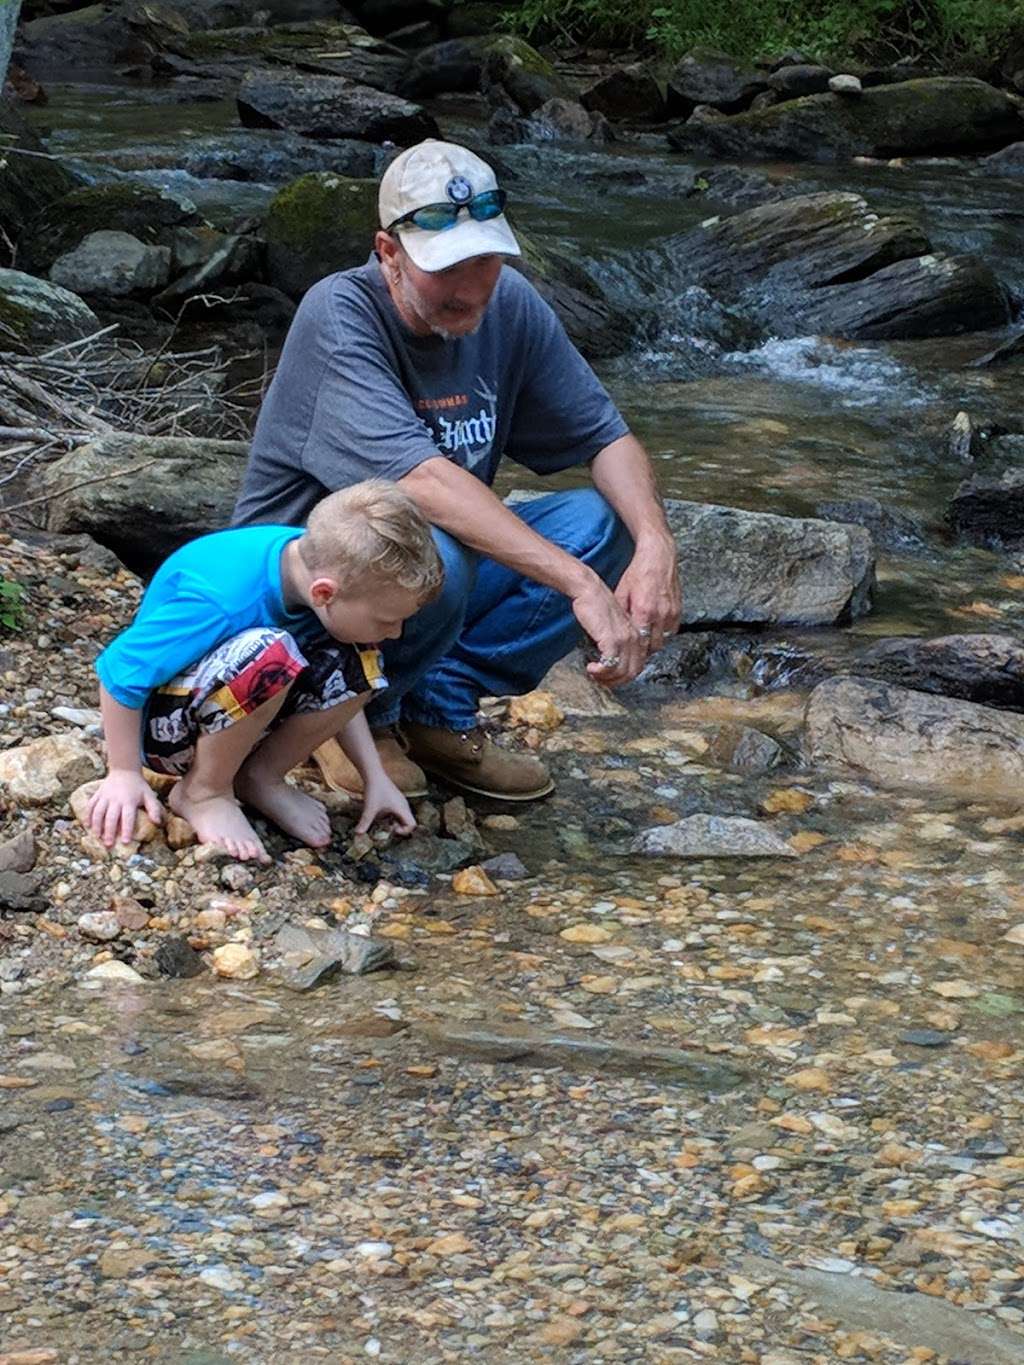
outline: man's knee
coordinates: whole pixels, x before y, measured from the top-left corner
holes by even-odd
[[[434,527],[433,535],[444,566],[444,580],[440,594],[422,611],[444,618],[464,615],[476,576],[478,561],[476,553],[442,530]]]

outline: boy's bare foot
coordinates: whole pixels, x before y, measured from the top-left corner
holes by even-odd
[[[215,796],[199,800],[190,797],[186,778],[172,788],[166,800],[172,810],[191,824],[200,842],[220,846],[233,857],[243,861],[251,859],[268,864],[271,860],[258,836],[236,801],[229,796]]]
[[[268,817],[284,831],[311,847],[325,847],[330,843],[332,831],[328,814],[323,804],[280,778],[265,777],[254,767],[245,764],[236,778],[235,789],[241,799]]]

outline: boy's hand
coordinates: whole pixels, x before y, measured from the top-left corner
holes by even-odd
[[[376,819],[382,815],[392,815],[396,822],[396,832],[404,835],[411,834],[416,827],[416,821],[407,800],[395,783],[382,772],[379,776],[372,778],[366,783],[362,814],[355,833],[364,833],[368,831]]]
[[[86,811],[88,827],[109,849],[119,834],[122,843],[131,843],[137,810],[142,806],[155,824],[162,823],[163,811],[158,799],[140,772],[132,770],[112,769],[89,800]]]

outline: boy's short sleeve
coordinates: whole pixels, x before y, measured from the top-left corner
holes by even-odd
[[[215,607],[208,594],[180,583],[174,593],[149,611],[142,614],[101,653],[96,661],[96,670],[101,683],[115,700],[132,709],[143,708],[151,691],[181,673],[233,633],[233,627],[227,616]]]
[[[520,301],[525,310],[521,323],[527,361],[504,453],[517,462],[539,474],[547,474],[588,462],[606,446],[630,430],[600,381],[568,337],[555,313],[533,288],[521,290]]]

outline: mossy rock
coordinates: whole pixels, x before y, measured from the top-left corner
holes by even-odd
[[[720,157],[831,161],[862,155],[879,157],[931,154],[974,154],[999,148],[1024,137],[1024,118],[1016,98],[974,78],[934,77],[869,88],[856,98],[845,98],[830,93],[814,95],[726,118],[685,123],[669,133],[670,146],[690,153]]]
[[[481,41],[480,50],[483,66],[482,87],[487,94],[499,89],[512,100],[522,114],[529,115],[553,98],[574,98],[573,93],[565,82],[557,74],[552,64],[521,38],[503,34]]]
[[[328,20],[313,20],[269,27],[241,27],[226,29],[213,29],[191,33],[182,50],[194,58],[245,58],[283,52],[298,54],[356,49],[386,53],[395,51],[359,26]]]
[[[26,252],[36,270],[45,271],[58,257],[72,250],[93,232],[111,230],[125,232],[148,244],[171,245],[175,228],[182,226],[195,226],[203,221],[189,200],[174,197],[149,186],[131,182],[124,182],[77,189],[48,205],[35,223],[31,239],[25,243]]]
[[[51,283],[20,271],[0,269],[0,349],[36,348],[78,339],[98,331],[101,325],[98,318],[78,295]]]
[[[318,172],[305,175],[283,188],[271,202],[264,225],[269,281],[297,300],[315,281],[334,272],[362,264],[371,250],[377,224],[377,180],[344,177],[330,172]]]
[[[510,67],[521,69],[535,75],[540,75],[552,80],[557,80],[554,66],[539,52],[523,39],[513,35],[503,34],[492,37],[485,46],[485,50],[488,55],[505,60]]]
[[[49,205],[77,189],[83,182],[59,162],[48,157],[25,154],[45,150],[41,141],[28,127],[14,109],[0,101],[0,132],[3,136],[3,151],[0,157],[0,227],[23,253],[29,244],[26,238],[27,228]]]

